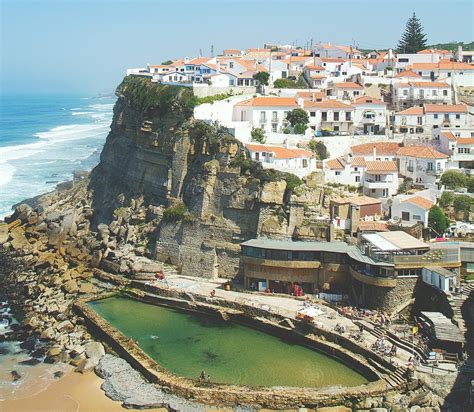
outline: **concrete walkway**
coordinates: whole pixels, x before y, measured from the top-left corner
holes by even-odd
[[[297,312],[304,308],[304,301],[289,296],[287,297],[247,292],[225,291],[222,284],[228,283],[228,279],[213,279],[211,280],[181,276],[171,266],[165,266],[166,283],[168,287],[173,289],[211,299],[211,291],[215,290],[215,296],[216,302],[221,299],[232,302],[244,303],[253,306],[284,316],[291,320],[296,319]],[[359,326],[355,324],[352,320],[340,314],[335,310],[321,303],[312,303],[312,305],[324,313],[314,322],[317,326],[325,330],[334,331],[336,325],[345,325],[346,331],[342,336],[349,337],[351,333],[359,331]],[[397,354],[390,359],[395,364],[400,367],[407,367],[409,359],[413,354],[397,347]],[[364,331],[362,345],[369,350],[378,338],[367,331]],[[163,286],[162,281],[159,286]],[[386,360],[390,360],[387,355]]]

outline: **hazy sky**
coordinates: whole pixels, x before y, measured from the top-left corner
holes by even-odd
[[[216,53],[225,48],[242,48],[261,46],[265,42],[297,43],[301,45],[310,40],[348,44],[353,42],[361,48],[380,48],[395,47],[407,20],[414,11],[420,17],[430,43],[473,40],[473,0],[323,0],[252,0],[133,0],[1,0],[1,92],[6,94],[23,93],[76,93],[87,94],[112,91],[120,81],[127,67],[141,67],[149,63],[159,63],[168,58],[198,55],[201,48],[204,55],[209,55],[212,44]]]

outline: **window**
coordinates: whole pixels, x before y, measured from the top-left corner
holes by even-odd
[[[447,114],[444,114],[444,120],[445,122],[449,122],[450,118],[449,114],[445,113]]]
[[[428,162],[427,166],[427,170],[431,170],[429,171],[433,170],[433,164],[432,162]]]
[[[422,125],[422,117],[420,116],[418,117],[417,118],[417,123],[418,125]]]
[[[360,182],[360,176],[355,176],[355,182]]]
[[[437,170],[441,170],[441,163],[440,162],[436,162],[436,166]]]
[[[449,72],[447,73],[448,77],[451,77],[451,72]]]
[[[335,174],[337,176],[341,175],[341,172],[340,171],[336,171]]]
[[[322,121],[327,121],[327,112],[323,112],[321,113],[322,119]]]
[[[462,147],[458,148],[458,153],[461,154],[470,154],[470,148],[460,148]]]
[[[358,91],[354,91],[353,94],[355,96],[357,96],[361,93]]]
[[[405,89],[403,91],[403,96],[408,96],[408,91],[409,90]]]
[[[342,75],[347,75],[347,72],[342,72]]]
[[[241,113],[241,121],[245,121],[246,119],[246,113],[247,112],[243,111]]]
[[[371,189],[371,193],[376,193],[376,189]]]
[[[232,62],[229,63],[229,68],[232,68],[230,69],[234,68],[234,63]]]
[[[345,119],[346,121],[350,121],[351,119],[351,112],[345,112]]]
[[[334,112],[333,115],[334,121],[339,121],[339,112]]]
[[[443,90],[443,96],[448,96],[448,90]]]
[[[308,160],[306,159],[302,159],[302,162],[303,168],[307,168],[308,166]]]
[[[273,111],[272,114],[272,120],[273,122],[277,122],[278,120],[278,115],[277,111]]]
[[[413,220],[419,220],[417,221],[421,220],[421,216],[419,215],[413,215],[412,218],[413,216]]]
[[[274,123],[272,125],[272,132],[276,133],[277,131],[277,125],[278,124]]]
[[[455,117],[456,119],[460,119],[460,114],[456,114]]]
[[[434,119],[438,119],[438,114],[435,113],[434,115]]]
[[[409,221],[410,219],[410,213],[408,212],[402,212],[402,220],[405,221]]]
[[[433,96],[437,96],[437,90],[433,90],[432,93]]]
[[[398,62],[403,63],[407,63],[409,62],[409,58],[400,58],[399,57]]]
[[[333,130],[335,131],[339,131],[339,126],[334,126]]]
[[[316,112],[310,112],[310,117],[316,117]]]
[[[416,129],[416,133],[423,133],[423,128],[417,127]]]
[[[265,123],[266,121],[266,113],[265,111],[261,111],[260,114],[260,123]]]
[[[376,182],[380,182],[381,180],[381,176],[379,175],[375,175],[375,180]]]

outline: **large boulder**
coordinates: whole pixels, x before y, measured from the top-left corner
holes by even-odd
[[[0,244],[2,244],[8,241],[9,236],[8,229],[8,224],[6,223],[0,222]]]
[[[104,346],[99,342],[93,341],[88,343],[84,346],[86,354],[88,358],[95,358],[99,359],[103,356],[105,355],[105,351]]]
[[[275,182],[269,182],[264,185],[261,192],[260,201],[263,203],[276,204],[280,205],[283,204],[283,200],[286,187],[286,181],[283,180]]]

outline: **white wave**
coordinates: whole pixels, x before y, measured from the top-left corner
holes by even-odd
[[[93,114],[96,112],[88,111],[74,111],[70,114],[75,115],[86,115]]]
[[[104,110],[108,111],[112,111],[114,104],[115,103],[95,103],[97,104],[92,104],[88,106],[96,110],[104,111]]]
[[[100,131],[105,132],[109,126],[108,124],[100,124],[95,123],[91,124],[76,124],[64,126],[60,126],[53,128],[46,132],[40,132],[35,134],[34,136],[43,139],[59,141],[80,139],[88,137],[95,132],[96,133]]]

